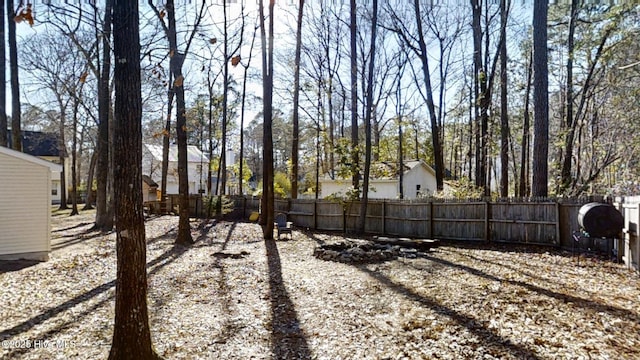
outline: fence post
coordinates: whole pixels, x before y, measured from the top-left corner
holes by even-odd
[[[556,238],[555,243],[557,246],[561,246],[560,235],[561,237],[561,219],[560,212],[561,208],[560,204],[558,200],[556,200],[555,203],[555,208],[556,214],[555,218],[556,222]]]
[[[626,235],[627,224],[628,215],[624,207],[624,198],[616,198],[615,202],[617,209],[623,216],[624,222],[624,226],[622,232],[622,236],[616,239],[615,250],[616,248],[616,259],[617,263],[621,263],[623,261],[624,249],[624,239]]]
[[[428,223],[429,223],[428,230],[429,231],[428,236],[429,239],[433,239],[434,229],[434,223],[433,218],[434,220],[433,212],[434,208],[433,203],[434,202],[430,201],[428,203],[429,214]]]
[[[317,218],[317,209],[318,203],[317,205],[318,199],[316,199],[314,200],[313,213],[313,226],[314,230],[316,230],[318,229]]]
[[[485,236],[485,241],[491,241],[490,230],[490,203],[489,201],[485,201],[484,205],[485,215],[485,221],[484,228]]]
[[[247,200],[246,196],[244,196],[242,197],[243,201],[243,218],[247,216],[246,206]]]
[[[382,205],[382,224],[381,235],[385,236],[386,235],[386,231],[385,224],[386,220],[385,219],[386,202],[383,198]]]
[[[627,257],[629,264],[629,268],[634,270],[640,273],[640,231],[638,231],[638,225],[640,225],[640,202],[637,202],[636,205],[637,209],[636,214],[636,230],[634,234],[635,240],[635,249],[631,249]],[[635,267],[634,264],[634,259],[635,261]]]
[[[347,217],[346,206],[343,205],[342,208],[343,229],[343,233],[346,234],[347,232]],[[353,204],[353,201],[350,203]],[[351,204],[349,207],[350,208]]]

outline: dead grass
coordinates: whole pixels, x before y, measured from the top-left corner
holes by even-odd
[[[328,262],[312,257],[314,247],[321,243],[342,240],[341,235],[293,232],[293,241],[263,242],[260,228],[256,224],[223,222],[218,224],[197,221],[192,223],[196,244],[191,249],[173,246],[177,224],[176,217],[162,216],[147,221],[150,322],[155,349],[166,359],[587,359],[640,359],[640,281],[638,275],[608,261],[582,259],[579,266],[570,254],[544,249],[444,245],[419,258],[357,265]],[[54,216],[54,244],[68,244],[56,248],[49,262],[15,268],[0,267],[0,338],[3,342],[0,359],[106,359],[112,334],[116,263],[113,234],[104,235],[90,230],[94,212],[86,212],[78,217]]]

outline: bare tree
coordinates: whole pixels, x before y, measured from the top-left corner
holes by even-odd
[[[12,148],[18,151],[22,151],[21,120],[21,113],[19,77],[16,29],[16,12],[13,0],[7,0],[6,5],[7,5],[8,31],[9,54],[10,70],[10,80],[12,99],[12,113],[11,117],[12,131]],[[17,9],[21,11],[23,9]]]
[[[358,96],[357,85],[357,12],[357,7],[356,0],[350,0],[350,76],[351,94],[350,93],[351,108],[351,161],[352,183],[355,193],[358,194],[359,186],[359,179],[360,175],[359,162],[358,118],[357,109]]]
[[[364,233],[365,229],[368,200],[369,177],[371,166],[371,119],[374,109],[373,104],[373,74],[375,66],[376,48],[377,21],[378,15],[378,0],[373,0],[372,8],[373,6],[372,24],[370,50],[371,54],[369,62],[368,77],[367,82],[365,107],[366,111],[365,116],[365,161],[363,183],[363,189],[362,198],[360,204],[360,215],[357,229],[359,233]]]
[[[197,13],[193,28],[188,37],[184,50],[180,51],[177,40],[177,28],[175,6],[174,0],[168,0],[165,5],[167,21],[165,24],[165,10],[160,11],[151,0],[147,4],[152,8],[161,24],[169,43],[170,70],[173,78],[171,85],[176,102],[176,129],[178,152],[178,175],[179,179],[178,190],[180,198],[179,215],[179,228],[176,243],[186,245],[194,243],[189,222],[189,187],[187,163],[187,143],[186,110],[184,86],[185,78],[182,72],[182,68],[193,39],[198,30],[203,17],[206,2],[203,2]]]
[[[532,81],[532,52],[528,51],[529,54],[527,64],[526,83],[523,116],[521,152],[520,163],[520,179],[518,196],[523,197],[529,196],[530,192],[530,185],[529,181],[530,175],[529,167],[530,161],[530,111],[529,112],[530,104],[530,96]]]
[[[507,80],[507,50],[506,41],[501,41],[500,46],[500,69],[501,109],[500,113],[501,133],[500,162],[501,167],[500,182],[500,197],[508,197],[509,179],[509,173],[508,168],[509,158],[508,154],[509,144],[509,127],[507,91],[508,87]],[[501,33],[500,37],[506,40],[506,25],[508,18],[508,8],[510,5],[510,0],[501,0],[500,5],[500,9],[501,25],[500,29]]]
[[[254,29],[248,55],[246,64],[241,63],[241,66],[243,66],[243,78],[242,89],[241,102],[240,135],[240,154],[239,161],[240,165],[239,170],[239,194],[242,195],[244,194],[243,187],[244,171],[244,160],[245,162],[244,153],[244,126],[245,114],[246,94],[248,74],[248,70],[250,66],[253,51],[258,27],[256,26]]]
[[[298,195],[298,186],[299,166],[298,162],[299,154],[299,107],[300,85],[300,69],[302,40],[302,32],[304,0],[300,0],[299,3],[296,36],[296,43],[294,65],[294,82],[293,105],[293,130],[292,153],[291,158],[292,162],[291,181],[291,198],[296,199]]]
[[[137,0],[114,0],[113,33],[115,65],[114,75],[115,93],[114,126],[114,160],[117,165],[114,170],[117,265],[115,320],[112,344],[109,355],[109,360],[159,359],[152,347],[148,314],[147,297],[146,250],[145,230],[142,203],[142,145],[141,122],[142,114],[139,25],[138,4]]]
[[[548,195],[548,155],[549,125],[548,102],[548,68],[547,39],[547,18],[548,4],[546,0],[534,0],[533,21],[533,77],[534,126],[533,161],[533,168],[532,195],[544,197]]]
[[[260,29],[262,49],[263,104],[263,183],[261,224],[263,225],[263,233],[265,241],[273,239],[274,201],[274,175],[273,152],[272,126],[273,120],[273,109],[272,105],[273,95],[273,48],[274,38],[273,34],[274,10],[275,0],[269,0],[269,13],[268,36],[265,23],[264,6],[263,0],[259,0],[259,7]]]
[[[109,132],[111,100],[110,80],[111,66],[111,28],[113,0],[105,0],[105,6],[101,46],[102,54],[102,58],[97,61],[96,75],[98,79],[98,132],[96,144],[97,159],[96,164],[96,216],[95,227],[104,231],[109,231],[113,228],[114,210],[109,189],[113,179],[110,175],[112,175],[110,163],[110,136]]]

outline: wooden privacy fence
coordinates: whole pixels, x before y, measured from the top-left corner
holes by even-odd
[[[516,244],[553,246],[568,249],[582,246],[572,238],[573,231],[580,230],[578,219],[579,210],[584,204],[603,199],[591,197],[576,199],[546,199],[532,200],[508,199],[493,201],[432,200],[428,201],[390,200],[370,200],[366,209],[365,228],[366,233],[388,236],[470,241],[490,241]],[[342,203],[325,200],[294,199],[284,200],[277,199],[274,205],[276,213],[285,212],[296,227],[327,231],[355,232],[360,210],[360,201]],[[640,229],[640,197],[616,198],[614,205],[623,214],[625,221],[623,236],[614,246],[620,257],[630,268],[639,269],[640,255],[640,241],[637,236]],[[236,215],[247,217],[251,212],[259,211],[260,198],[234,197]],[[608,242],[595,239],[588,246],[606,250]]]
[[[366,210],[365,232],[373,234],[407,237],[434,238],[448,240],[465,240],[498,241],[571,247],[571,232],[578,229],[577,214],[580,207],[587,202],[559,202],[554,200],[526,201],[511,200],[505,201],[470,201],[434,200],[430,201],[370,200]],[[292,199],[275,201],[275,211],[286,213],[296,226],[319,230],[354,232],[360,212],[360,201],[342,203],[325,200]],[[259,198],[234,197],[235,207],[238,215],[246,216],[254,211],[259,211]]]
[[[628,268],[640,271],[640,241],[639,236],[640,226],[640,196],[632,197],[617,197],[613,204],[622,214],[624,219],[623,236],[616,247],[620,253],[619,255]]]

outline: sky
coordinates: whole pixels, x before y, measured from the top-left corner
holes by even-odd
[[[276,0],[275,18],[276,48],[293,47],[294,41],[292,30],[295,26],[297,7],[296,0]],[[20,38],[26,39],[41,31],[46,31],[45,27],[38,22],[39,17],[42,6],[37,3],[34,8],[36,24],[32,27],[25,23],[17,24],[18,34]],[[514,0],[514,16],[518,19],[518,23],[525,25],[530,23],[532,8],[531,0]],[[241,10],[240,1],[244,1],[248,11],[257,11],[257,0],[236,0],[236,2],[231,2],[228,8],[228,17],[232,19],[238,16]],[[178,16],[193,14],[199,2],[190,0],[177,0],[176,5]],[[222,20],[221,0],[211,0],[207,2],[214,5],[209,10],[208,22],[221,24]],[[252,68],[259,71],[261,67],[260,56],[260,42],[259,37],[256,41],[256,48],[253,53]],[[260,81],[252,81],[248,91],[260,97],[262,91]],[[242,81],[242,67],[229,67],[232,74],[237,81]],[[7,83],[7,113],[11,113],[11,97],[8,80]],[[198,76],[195,66],[191,68],[185,66],[185,70],[188,74],[187,81],[189,81],[189,75]],[[246,122],[251,120],[259,110],[254,108],[246,117]],[[150,9],[144,0],[141,5],[141,11],[145,12]],[[316,6],[320,3],[307,0],[306,9],[310,6]],[[249,51],[245,46],[240,53],[245,54]],[[218,41],[218,55],[221,48]],[[25,92],[23,91],[23,102],[25,102]],[[347,0],[334,0],[343,3]],[[9,73],[7,68],[7,81],[9,78]],[[514,48],[519,44],[511,44]],[[461,0],[447,0],[451,1],[463,1]]]

